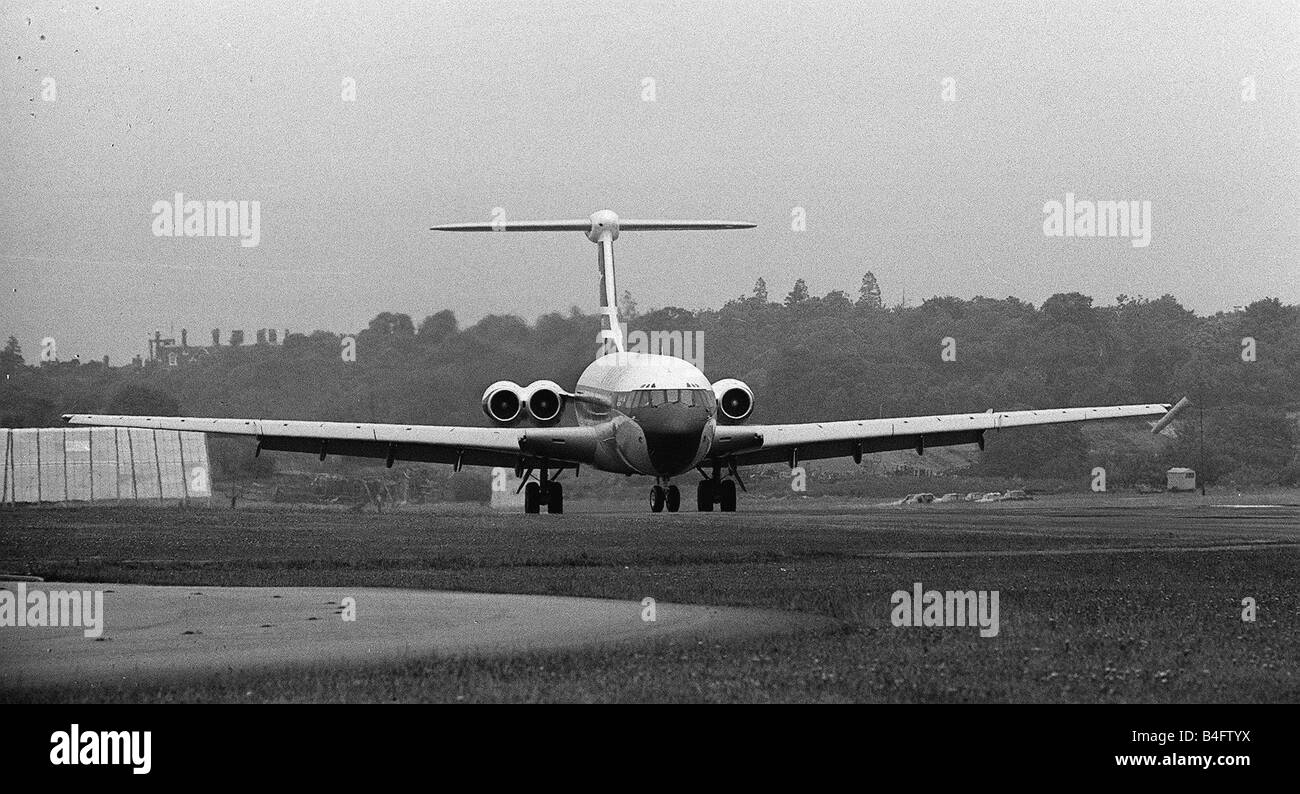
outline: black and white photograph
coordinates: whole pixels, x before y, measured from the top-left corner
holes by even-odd
[[[266,704],[986,704],[1262,706],[1300,703],[1300,10],[1295,2],[684,0],[437,1],[11,0],[1,6],[4,192],[0,199],[0,704],[58,709],[60,726],[37,737],[42,767],[116,765],[146,777],[167,763],[163,736],[146,736],[155,704],[244,704],[234,718],[259,723]],[[1119,736],[1082,766],[1191,766],[1226,781],[1253,762],[1250,720],[1124,720],[1124,710],[1100,710]],[[107,705],[149,706],[118,727]]]

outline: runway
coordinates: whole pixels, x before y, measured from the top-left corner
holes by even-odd
[[[653,621],[640,601],[375,588],[294,587],[194,587],[99,584],[42,583],[25,585],[28,592],[103,590],[104,629],[100,638],[87,637],[79,627],[0,626],[0,687],[137,683],[153,679],[292,666],[403,660],[407,658],[521,652],[692,636],[715,638],[794,631],[831,623],[824,618],[771,610],[655,603]],[[355,619],[347,620],[347,598],[355,600]],[[5,582],[2,588],[16,592],[17,584]]]

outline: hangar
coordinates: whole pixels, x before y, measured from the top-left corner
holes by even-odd
[[[206,440],[203,433],[144,429],[110,428],[24,428],[2,430],[3,470],[0,504],[111,501],[189,502],[194,499],[210,500],[211,494],[210,470]]]

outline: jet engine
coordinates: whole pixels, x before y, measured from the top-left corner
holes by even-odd
[[[524,401],[522,388],[512,381],[504,380],[492,384],[485,391],[482,397],[482,408],[486,416],[495,423],[501,425],[511,425],[517,422],[522,416],[524,412]]]
[[[751,415],[754,405],[754,396],[752,390],[743,382],[737,379],[725,379],[713,384],[713,390],[717,401],[719,420],[724,424],[737,424],[743,422]]]
[[[548,380],[538,380],[529,385],[524,391],[523,398],[524,405],[533,421],[537,424],[543,426],[554,424],[561,419],[568,394],[555,382]]]

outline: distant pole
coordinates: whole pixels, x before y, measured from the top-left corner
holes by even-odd
[[[2,506],[9,491],[9,478],[11,435],[11,431],[5,428],[5,448],[3,488],[0,488],[0,506]]]
[[[161,471],[161,454],[158,442],[158,431],[155,427],[153,431],[153,448],[156,470],[156,474],[159,491],[159,502],[163,502],[163,481]]]
[[[180,432],[177,430],[177,439],[180,464],[180,470],[183,489],[183,504],[188,506],[189,502],[188,483],[188,478],[185,463],[183,444],[183,439]]]
[[[121,498],[120,446],[120,440],[119,436],[121,428],[113,428],[114,448],[114,460],[115,490],[116,500],[120,502]]]
[[[1200,470],[1199,478],[1201,491],[1203,498],[1206,494],[1205,486],[1204,439],[1204,404],[1199,405],[1199,461],[1198,466]]]
[[[132,486],[132,500],[139,500],[135,463],[134,458],[132,428],[126,428],[126,432],[128,440],[128,451],[130,462],[130,467]]]

